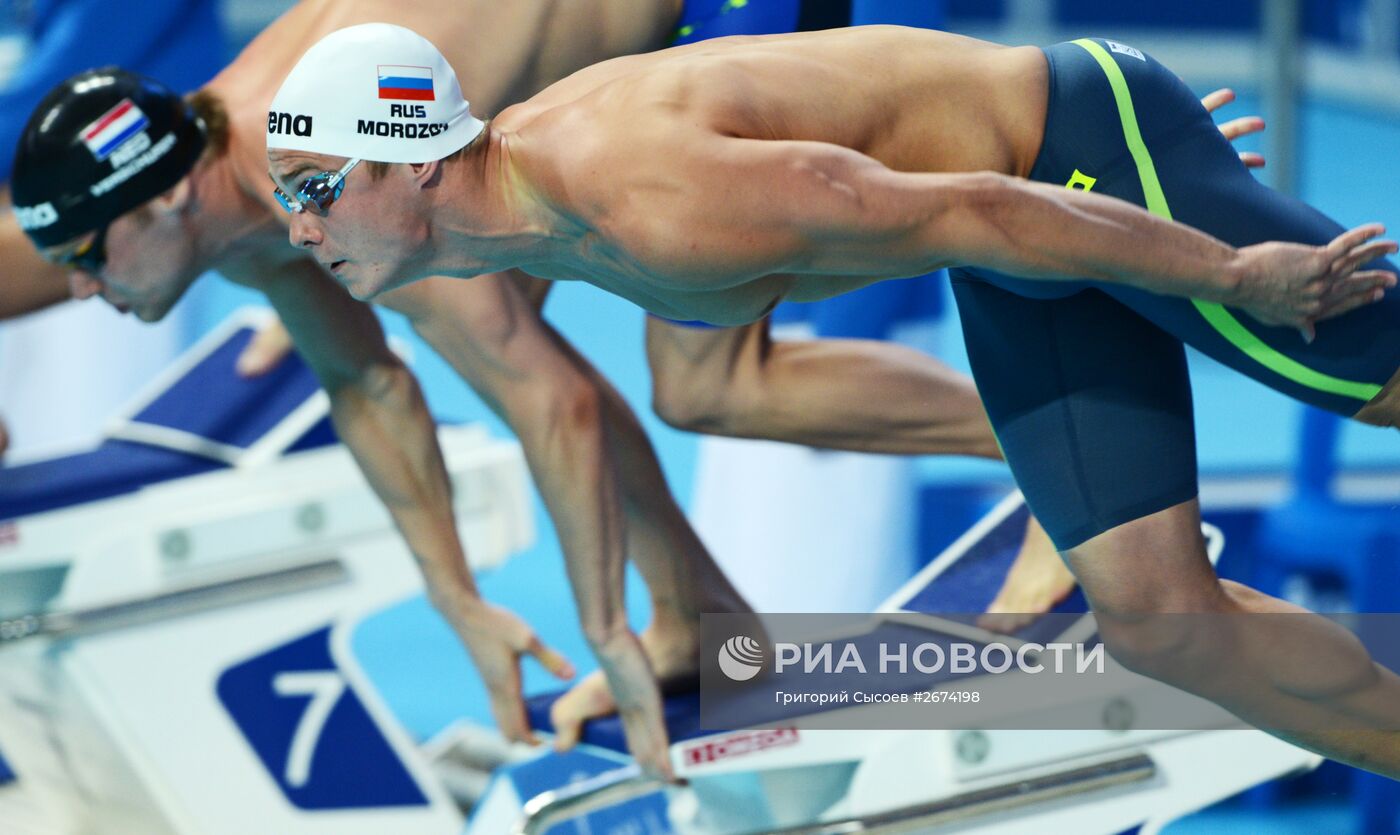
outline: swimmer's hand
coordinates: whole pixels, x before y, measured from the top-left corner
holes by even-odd
[[[0,421],[0,459],[2,459],[9,445],[9,436],[7,428],[3,421]]]
[[[258,329],[236,361],[236,371],[239,376],[246,378],[257,377],[268,373],[278,366],[293,349],[293,342],[290,334],[279,319],[274,319]]]
[[[624,728],[629,750],[638,764],[648,776],[669,783],[677,782],[670,761],[668,736],[664,722],[660,690],[641,643],[634,633],[628,630],[603,643],[594,645],[594,650],[606,678]],[[578,740],[561,736],[556,739],[556,750],[567,750]]]
[[[529,726],[523,697],[519,663],[523,656],[531,656],[559,679],[571,679],[575,673],[573,666],[564,656],[543,644],[530,626],[509,610],[490,604],[475,597],[466,597],[457,603],[437,606],[466,647],[488,691],[493,714],[503,735],[511,742],[538,743]]]
[[[1231,272],[1235,279],[1232,288],[1216,301],[1242,309],[1264,324],[1296,327],[1308,343],[1314,339],[1316,323],[1380,300],[1386,289],[1396,286],[1396,274],[1382,270],[1358,270],[1362,265],[1398,251],[1395,241],[1373,240],[1386,231],[1380,224],[1368,224],[1345,232],[1323,247],[1273,242],[1240,248]]]
[[[1241,137],[1261,132],[1266,128],[1262,118],[1255,116],[1237,118],[1217,125],[1224,138],[1232,142]],[[1221,88],[1210,93],[1201,100],[1206,111],[1213,113],[1221,107],[1235,101],[1236,95],[1234,91],[1228,88]],[[1265,159],[1262,154],[1254,152],[1239,152],[1240,161],[1248,168],[1260,168],[1265,166]]]

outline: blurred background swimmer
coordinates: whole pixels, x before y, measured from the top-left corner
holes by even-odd
[[[0,327],[0,414],[8,425],[9,444],[0,437],[0,449],[21,455],[91,439],[102,421],[157,372],[193,337],[182,310],[157,328],[148,328],[100,305],[65,305],[38,313],[69,298],[61,272],[44,268],[12,223],[0,224],[0,248],[5,252],[0,297],[0,320],[35,313]],[[19,134],[35,105],[57,82],[88,67],[117,64],[162,77],[177,90],[193,90],[221,69],[227,53],[219,4],[213,0],[155,0],[139,3],[115,3],[98,0],[21,0],[0,4],[0,115],[0,177],[8,178]],[[7,189],[0,196],[0,208],[10,215]]]

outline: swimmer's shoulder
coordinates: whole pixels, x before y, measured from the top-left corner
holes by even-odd
[[[551,169],[561,176],[617,176],[621,170],[637,170],[651,164],[675,165],[683,157],[686,146],[713,132],[703,96],[690,96],[686,79],[647,73],[619,74],[575,96],[547,102],[530,101],[505,109],[491,126],[507,137],[512,157],[526,162],[532,170]]]

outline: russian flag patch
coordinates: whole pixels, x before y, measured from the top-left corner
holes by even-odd
[[[430,68],[425,67],[390,65],[378,65],[378,99],[386,99],[423,101],[435,101],[432,72]]]
[[[98,161],[104,161],[121,145],[141,132],[149,125],[149,121],[142,111],[129,99],[124,99],[83,130],[81,136],[85,145]]]

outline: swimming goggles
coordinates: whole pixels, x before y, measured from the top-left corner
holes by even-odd
[[[341,195],[344,189],[346,176],[362,160],[358,159],[350,159],[342,168],[335,172],[325,171],[310,177],[303,181],[294,196],[287,195],[280,186],[275,186],[274,195],[287,212],[294,214],[309,211],[313,214],[323,217],[327,215],[330,207]]]

